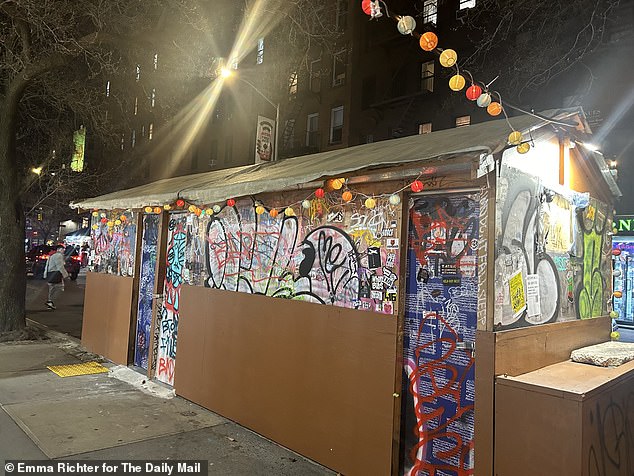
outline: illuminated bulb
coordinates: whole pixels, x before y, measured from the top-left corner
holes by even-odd
[[[425,51],[431,51],[437,47],[438,43],[438,38],[436,34],[432,32],[426,32],[421,35],[419,42],[420,47]]]
[[[457,61],[457,53],[452,49],[445,49],[441,54],[439,60],[440,64],[444,67],[450,67],[454,66]]]
[[[404,16],[399,19],[397,24],[397,28],[399,32],[403,35],[410,35],[416,27],[416,22],[414,18],[410,16]]]

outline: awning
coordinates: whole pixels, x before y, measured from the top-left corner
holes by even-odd
[[[373,167],[385,166],[431,160],[439,157],[456,158],[467,155],[476,156],[483,153],[496,153],[504,148],[510,129],[505,118],[467,126],[329,151],[269,163],[253,165],[161,180],[137,187],[71,203],[70,207],[85,209],[128,209],[172,203],[179,198],[198,203],[216,203],[230,198],[284,190],[325,177],[332,177]],[[549,121],[530,115],[523,115],[509,119],[515,130],[525,132],[545,126]],[[562,109],[542,112],[543,116],[564,120],[583,113],[578,109]]]

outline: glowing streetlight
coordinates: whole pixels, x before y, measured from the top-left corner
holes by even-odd
[[[39,167],[33,167],[31,168],[31,172],[37,175],[41,175],[42,171],[42,167],[41,166]]]
[[[245,79],[240,77],[234,70],[224,67],[220,71],[221,77],[225,79],[232,77],[236,77],[240,81],[248,85],[264,99],[271,105],[275,108],[276,112],[275,127],[275,136],[274,153],[273,160],[276,161],[278,160],[278,153],[279,145],[278,141],[279,133],[279,125],[280,109],[279,104],[273,102],[253,84],[249,81]]]

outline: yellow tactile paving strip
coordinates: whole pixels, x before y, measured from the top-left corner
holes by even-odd
[[[49,366],[47,368],[56,374],[61,377],[67,377],[103,373],[107,373],[109,370],[98,362],[86,362],[84,363],[67,365]]]

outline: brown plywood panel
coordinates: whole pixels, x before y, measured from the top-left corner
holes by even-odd
[[[476,331],[475,383],[475,429],[474,433],[475,457],[475,474],[489,475],[493,473],[494,420],[494,370],[495,366],[494,355],[495,336],[492,332]]]
[[[131,321],[131,312],[133,304],[133,278],[106,274],[87,272],[82,329],[82,345],[89,351],[103,356],[115,363],[127,365],[128,361],[129,337]]]
[[[271,439],[346,475],[391,474],[395,371],[397,323],[396,317],[336,307],[184,285],[181,294],[178,342],[175,374],[175,389],[178,394],[221,414]]]
[[[581,460],[579,456],[581,448],[581,425],[578,423],[581,417],[581,403],[506,385],[503,379],[497,379],[495,390],[495,476],[531,476],[540,475],[577,476],[581,474]]]
[[[601,392],[584,402],[582,419],[583,429],[582,456],[583,466],[583,476],[609,475],[622,476],[631,476],[634,472],[634,392],[634,371],[630,367],[630,372],[623,378],[618,380],[616,384],[609,387],[603,387]]]
[[[610,340],[611,320],[607,317],[596,318],[540,325],[505,331],[496,332],[495,359],[495,375],[505,374],[514,376],[529,372],[559,362],[569,359],[572,350]]]

